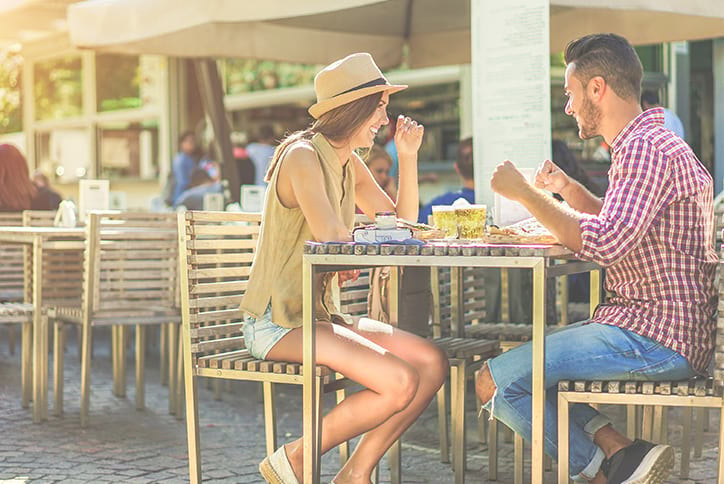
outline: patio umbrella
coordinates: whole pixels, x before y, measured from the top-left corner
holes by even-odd
[[[232,2],[221,0],[194,1],[190,0],[92,0],[73,4],[67,11],[72,42],[79,47],[102,51],[138,54],[159,54],[184,57],[240,57],[324,64],[355,51],[369,51],[382,67],[395,67],[404,60],[412,67],[464,63],[470,62],[470,0],[318,0],[277,0],[262,2]],[[567,41],[587,33],[604,31],[622,34],[636,44],[718,37],[724,33],[724,0],[609,0],[604,8],[587,0],[550,0],[551,52],[561,51]]]

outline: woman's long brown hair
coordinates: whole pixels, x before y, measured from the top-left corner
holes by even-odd
[[[287,136],[277,147],[265,175],[265,181],[269,183],[277,165],[289,146],[300,140],[310,140],[316,132],[325,136],[332,144],[346,140],[374,113],[382,97],[382,91],[364,97],[338,107],[323,114],[307,129],[295,132]]]
[[[37,191],[29,176],[29,172],[27,163],[24,157],[15,146],[8,144],[0,144],[0,210],[7,211],[17,211],[31,209],[32,200]]]

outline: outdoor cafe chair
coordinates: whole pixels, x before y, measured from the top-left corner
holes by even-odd
[[[15,244],[0,244],[0,258],[3,262],[3,269],[0,273],[0,304],[13,303],[22,303],[24,300],[24,257],[23,248]],[[22,212],[0,212],[0,226],[18,226],[22,225]],[[11,355],[15,354],[15,324],[8,324],[7,331],[8,348]],[[15,323],[15,316],[4,315],[0,320],[3,323]]]
[[[718,268],[719,275],[718,279],[719,301],[715,345],[713,375],[708,377],[698,377],[687,380],[658,382],[644,381],[576,381],[566,380],[558,382],[558,436],[569,436],[569,404],[574,403],[627,405],[630,409],[634,405],[643,406],[642,438],[659,443],[666,440],[666,427],[662,425],[664,406],[684,407],[684,434],[682,438],[683,449],[680,471],[683,479],[688,473],[689,440],[686,425],[691,422],[691,409],[714,408],[720,410],[719,453],[717,473],[719,482],[724,481],[724,459],[721,454],[724,444],[724,387],[724,278],[720,277],[724,260],[721,253]],[[558,480],[562,483],[568,482],[569,440],[563,437],[559,440],[558,463]]]
[[[125,350],[126,330],[129,325],[135,326],[136,348],[136,407],[141,410],[144,406],[145,326],[167,324],[177,328],[181,321],[177,273],[178,267],[178,249],[175,213],[119,212],[89,212],[86,217],[86,244],[82,282],[82,306],[55,305],[48,308],[48,317],[54,324],[54,373],[55,395],[54,414],[61,415],[63,411],[63,345],[65,325],[74,325],[80,327],[81,365],[81,426],[87,426],[89,417],[92,328],[102,326],[112,326],[113,392],[116,396],[125,396]],[[169,409],[175,409],[174,398],[176,394],[173,384],[178,379],[174,377],[169,379]],[[176,344],[168,344],[172,350]],[[172,358],[178,356],[172,351]]]
[[[187,211],[178,214],[179,267],[181,291],[183,355],[190,482],[195,483],[201,482],[201,454],[199,424],[199,410],[201,406],[198,398],[197,377],[219,378],[232,380],[261,382],[263,387],[264,429],[267,455],[272,454],[277,449],[274,385],[278,383],[303,385],[302,363],[257,360],[244,346],[243,329],[244,322],[239,306],[247,286],[260,228],[260,213]],[[327,367],[317,366],[316,382],[320,407],[322,393],[339,390],[351,381],[339,377]],[[318,427],[322,411],[318,406],[313,420]],[[320,431],[314,432],[320,439]]]

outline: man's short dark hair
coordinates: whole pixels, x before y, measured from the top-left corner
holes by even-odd
[[[645,103],[652,106],[659,105],[659,99],[658,95],[655,91],[651,90],[644,90],[641,95],[641,99],[642,103]]]
[[[640,95],[643,70],[639,57],[631,44],[624,37],[610,33],[606,34],[591,34],[570,42],[565,49],[564,58],[567,65],[573,63],[575,64],[574,74],[585,87],[592,78],[598,76],[602,77],[618,96],[623,99],[639,101]]]
[[[473,161],[473,154],[472,137],[468,137],[459,141],[456,165],[461,176],[465,179],[471,180],[474,178]]]

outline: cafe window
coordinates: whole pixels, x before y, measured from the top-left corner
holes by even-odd
[[[124,178],[147,179],[156,179],[158,175],[159,140],[158,129],[158,121],[114,123],[105,123],[99,127],[100,178],[117,179]]]
[[[50,175],[54,182],[71,183],[90,175],[91,164],[89,131],[85,128],[70,128],[60,128],[36,133],[35,141],[37,168],[43,172]]]
[[[34,66],[34,87],[36,120],[54,120],[80,116],[82,112],[82,91],[81,56],[73,55],[49,60],[36,62]]]
[[[265,90],[308,85],[313,83],[314,77],[319,70],[321,66],[289,63],[263,60],[245,59],[224,59],[221,63],[226,94],[232,95]]]
[[[95,60],[97,101],[96,112],[104,112],[129,109],[134,109],[156,104],[159,100],[161,67],[159,58],[155,56],[135,56],[112,54],[97,54]]]
[[[22,109],[21,82],[23,59],[19,53],[11,49],[0,51],[0,134],[14,133],[22,131]]]

